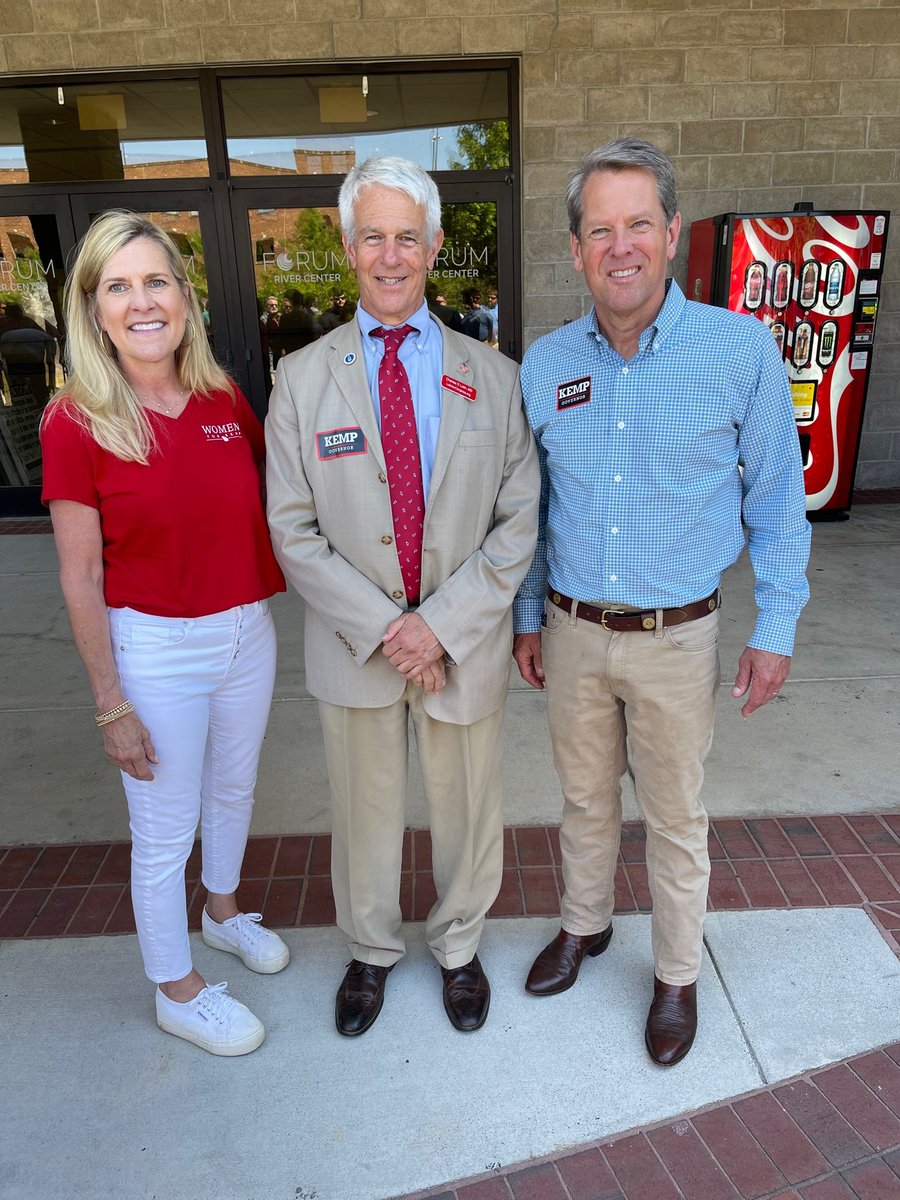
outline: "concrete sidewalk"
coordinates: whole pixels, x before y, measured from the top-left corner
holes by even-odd
[[[724,578],[720,633],[723,686],[719,699],[716,736],[707,764],[704,797],[710,816],[876,811],[896,806],[900,753],[895,697],[900,670],[900,623],[896,615],[900,537],[900,505],[872,505],[855,508],[850,522],[815,524],[810,572],[812,599],[800,620],[791,677],[780,698],[745,722],[729,693],[739,655],[754,626],[752,575],[746,553]],[[58,584],[51,536],[0,537],[0,642],[8,683],[1,702],[4,782],[9,797],[32,796],[40,779],[40,804],[8,804],[0,817],[0,844],[127,839],[128,826],[118,778],[101,757],[91,724],[92,700],[72,641]],[[316,702],[306,693],[302,651],[302,609],[296,595],[279,596],[274,605],[279,635],[279,665],[274,706],[261,766],[253,833],[321,833],[329,828],[327,783]],[[557,822],[563,803],[550,756],[544,697],[524,685],[513,672],[506,724],[506,823]],[[408,825],[419,828],[427,824],[418,774],[413,763]],[[638,816],[629,794],[626,820]]]
[[[624,1130],[659,1122],[878,1046],[899,1036],[900,964],[865,914],[855,909],[710,914],[701,979],[701,1035],[685,1062],[669,1072],[653,1066],[643,1048],[650,956],[649,917],[618,917],[611,947],[569,993],[545,1002],[526,995],[521,983],[531,957],[559,926],[553,918],[489,922],[479,951],[492,976],[492,1011],[485,1029],[469,1038],[451,1029],[440,1004],[440,976],[416,926],[408,927],[410,954],[391,975],[384,1012],[363,1040],[341,1038],[330,1021],[334,989],[347,958],[343,938],[334,928],[287,932],[294,962],[278,977],[259,977],[197,941],[195,961],[209,981],[227,976],[234,992],[266,1021],[268,1042],[243,1060],[217,1059],[156,1030],[134,937],[9,943],[0,946],[0,989],[7,1018],[0,1040],[7,1108],[0,1154],[0,1196],[5,1200],[197,1200],[283,1200],[303,1195],[321,1200],[381,1200],[602,1139]],[[35,1130],[53,1130],[36,1155],[28,1152]],[[810,1035],[809,1008],[816,1009],[815,1037]],[[766,979],[764,1008],[758,988],[762,974]]]
[[[502,1172],[455,1194],[556,1200],[547,1183],[520,1193],[501,1173],[513,1164],[546,1157],[663,1121],[900,1039],[900,970],[895,952],[858,907],[711,913],[707,923],[699,1039],[688,1060],[667,1072],[646,1059],[641,1034],[649,993],[648,917],[617,917],[614,944],[567,995],[539,1002],[522,991],[522,973],[557,921],[534,917],[489,921],[482,947],[494,992],[491,1017],[481,1033],[467,1038],[452,1031],[441,1009],[439,975],[415,925],[409,925],[410,954],[391,976],[384,1013],[365,1040],[342,1040],[331,1024],[333,994],[347,958],[343,940],[331,926],[287,931],[294,959],[277,978],[255,977],[236,962],[198,944],[197,964],[212,982],[224,977],[267,1023],[268,1040],[244,1060],[218,1060],[157,1031],[133,936],[0,942],[3,1137],[0,1141],[1,1200],[194,1200],[381,1200],[487,1172]],[[722,692],[704,796],[712,817],[897,811],[900,758],[897,696],[900,506],[856,507],[849,523],[814,526],[811,603],[801,622],[791,678],[781,700],[744,722],[729,692],[737,657],[752,627],[751,575],[745,560],[727,573],[722,624]],[[0,844],[85,843],[128,838],[118,779],[102,760],[90,722],[92,706],[58,593],[52,538],[0,537],[3,580],[0,615],[6,678]],[[328,829],[326,782],[316,708],[304,688],[299,605],[286,596],[276,606],[281,648],[277,691],[258,793],[253,833],[317,833]],[[513,681],[506,724],[507,824],[544,825],[557,822],[561,800],[550,757],[543,698]],[[675,1185],[640,1193],[621,1173],[614,1197],[774,1196],[773,1189],[690,1191]],[[421,789],[414,771],[408,824],[425,826]],[[884,851],[900,864],[900,842]],[[595,1200],[589,1189],[567,1196]]]

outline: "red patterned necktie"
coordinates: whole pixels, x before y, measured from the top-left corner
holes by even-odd
[[[370,336],[383,338],[385,347],[378,374],[378,384],[381,418],[381,436],[387,470],[395,542],[407,599],[412,604],[418,603],[421,579],[422,534],[425,508],[419,444],[408,374],[398,355],[399,347],[408,334],[415,331],[409,324],[396,328],[375,328]]]

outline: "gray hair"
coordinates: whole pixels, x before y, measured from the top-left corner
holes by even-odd
[[[649,171],[656,178],[657,194],[665,216],[666,228],[670,226],[677,212],[677,189],[675,168],[670,158],[653,144],[639,138],[625,137],[608,142],[585,155],[567,186],[566,199],[570,232],[579,238],[583,213],[583,190],[591,174],[608,171],[614,173],[627,169],[641,169]]]
[[[352,168],[346,176],[339,192],[339,212],[342,231],[349,242],[354,242],[356,233],[354,207],[362,192],[370,186],[377,185],[404,193],[425,210],[425,236],[429,246],[433,243],[441,226],[441,201],[437,186],[425,170],[410,160],[392,156],[381,156],[368,159]]]

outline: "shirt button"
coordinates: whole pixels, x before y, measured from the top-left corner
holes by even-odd
[[[618,483],[622,481],[622,479],[621,475],[616,474],[618,475],[614,476],[614,481]]]
[[[384,535],[381,539],[382,544],[386,545],[390,545],[393,541],[392,537],[388,535]]]
[[[629,368],[625,365],[622,369],[622,374],[626,376],[629,372]]]
[[[622,429],[625,427],[625,423],[623,421],[619,421],[617,427],[618,429]]]
[[[394,590],[392,593],[392,597],[399,600],[404,596],[404,592],[401,590]]]
[[[614,526],[610,529],[612,534],[616,534],[619,532],[618,527]]]
[[[617,575],[612,573],[609,577],[611,582],[616,582],[617,580]]]

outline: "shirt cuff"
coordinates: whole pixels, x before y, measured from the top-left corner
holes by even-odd
[[[749,647],[789,656],[793,653],[797,616],[770,612],[760,612],[757,617],[756,625],[753,634],[748,643]]]
[[[529,596],[517,596],[513,605],[513,633],[540,632],[544,608],[542,600]]]

